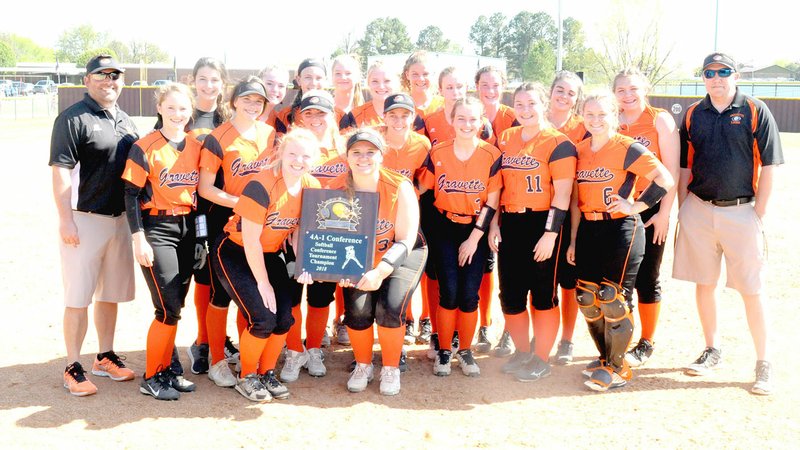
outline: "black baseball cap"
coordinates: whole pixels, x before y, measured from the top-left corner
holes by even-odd
[[[415,104],[412,98],[407,94],[402,93],[398,94],[394,94],[387,97],[384,102],[384,113],[388,112],[394,109],[401,108],[405,109],[413,113],[415,112]]]
[[[346,147],[348,151],[354,145],[359,142],[369,142],[383,153],[384,148],[383,145],[383,140],[379,132],[371,128],[361,128],[351,135],[347,141]]]
[[[267,97],[264,86],[261,82],[252,80],[253,81],[243,82],[237,84],[234,90],[232,98],[234,99],[251,94],[262,96],[266,101]]]
[[[736,71],[737,69],[735,60],[728,55],[723,53],[716,52],[707,56],[704,60],[703,65],[703,69],[706,69],[709,65],[716,64],[720,64]]]
[[[92,74],[97,73],[103,70],[112,69],[122,73],[126,72],[125,71],[118,62],[114,60],[112,56],[108,55],[97,55],[88,61],[86,68],[86,74]]]
[[[307,58],[302,61],[299,66],[297,72],[298,77],[304,69],[310,67],[317,67],[321,69],[327,76],[327,71],[325,65],[321,60],[312,58]]]
[[[302,99],[300,105],[300,112],[303,112],[309,109],[316,109],[328,113],[332,113],[334,109],[334,106],[330,95],[323,91],[313,90],[305,94]]]

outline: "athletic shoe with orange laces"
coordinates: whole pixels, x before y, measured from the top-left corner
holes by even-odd
[[[97,392],[96,386],[84,376],[86,372],[80,363],[76,361],[66,367],[63,377],[64,382],[64,386],[72,395],[79,396],[86,396],[94,394]]]
[[[92,367],[92,375],[108,377],[115,381],[126,381],[134,379],[135,375],[133,371],[125,366],[123,362],[124,358],[119,356],[113,350],[108,352],[97,355]]]

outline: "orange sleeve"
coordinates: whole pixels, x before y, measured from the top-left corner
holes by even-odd
[[[570,140],[564,140],[555,147],[549,158],[549,171],[553,180],[564,179],[575,179],[576,175],[577,153],[575,145]]]
[[[127,161],[121,177],[124,180],[128,181],[141,188],[145,186],[150,169],[143,150],[138,145],[134,144],[131,148],[129,152]]]
[[[224,152],[217,138],[213,134],[207,136],[203,143],[203,146],[201,150],[200,163],[199,165],[201,169],[205,169],[215,174],[219,169],[222,163]]]
[[[269,194],[262,183],[257,180],[251,180],[245,187],[236,205],[233,210],[234,213],[238,214],[242,217],[257,223],[264,223],[270,202]]]

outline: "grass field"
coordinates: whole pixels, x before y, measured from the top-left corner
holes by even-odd
[[[1,182],[4,206],[0,221],[0,283],[4,310],[0,341],[9,344],[0,356],[0,448],[225,448],[304,447],[373,448],[587,448],[796,448],[800,438],[798,405],[800,392],[793,389],[791,374],[800,372],[796,350],[800,264],[797,229],[800,218],[800,178],[794,174],[800,149],[800,135],[781,135],[788,163],[779,171],[776,191],[765,223],[769,245],[769,312],[776,395],[759,398],[747,392],[753,380],[754,353],[744,317],[742,301],[736,293],[720,287],[720,328],[726,365],[709,378],[691,378],[681,370],[704,349],[691,285],[671,279],[672,245],[668,246],[663,267],[664,301],[653,358],[624,389],[599,395],[582,387],[581,368],[596,355],[580,316],[575,336],[576,362],[564,367],[555,367],[551,377],[532,384],[522,384],[499,373],[503,359],[479,357],[482,376],[471,380],[456,371],[448,378],[433,377],[422,346],[411,347],[410,371],[403,375],[403,392],[391,399],[379,395],[376,382],[360,395],[345,392],[350,349],[336,346],[327,352],[328,376],[315,380],[304,374],[290,386],[292,397],[287,401],[253,405],[233,391],[216,387],[204,376],[187,375],[198,384],[198,391],[175,402],[158,402],[138,393],[138,382],[118,383],[92,377],[100,389],[97,395],[81,399],[70,397],[60,384],[65,354],[61,332],[62,303],[55,208],[52,201],[50,171],[47,167],[51,119],[0,120],[0,152],[7,160]],[[139,276],[135,301],[120,307],[116,348],[139,375],[143,371],[145,335],[153,314],[148,290]],[[194,306],[188,300],[176,339],[183,353],[196,333]],[[83,365],[89,364],[98,344],[91,326],[84,347]],[[502,316],[496,303],[492,331],[495,336],[502,330]],[[154,122],[151,117],[136,120],[144,130]]]

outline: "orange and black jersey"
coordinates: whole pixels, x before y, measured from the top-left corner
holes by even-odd
[[[425,133],[430,140],[432,145],[435,146],[439,143],[450,141],[456,137],[454,128],[451,123],[447,121],[445,110],[446,109],[442,108],[424,118]],[[493,143],[495,138],[491,124],[485,117],[481,117],[483,124],[479,132],[478,137],[488,143]]]
[[[344,115],[338,122],[340,131],[344,134],[354,131],[355,128],[366,127],[378,128],[385,125],[383,117],[379,116],[376,111],[371,101],[354,108],[351,112]],[[413,130],[419,132],[424,129],[425,125],[424,120],[416,115],[412,127]]]
[[[289,105],[276,112],[274,108],[267,117],[266,124],[274,128],[277,136],[279,137],[288,132],[293,124],[299,120],[299,108],[294,108]]]
[[[661,161],[658,130],[657,132],[656,121],[658,114],[666,110],[646,105],[644,110],[634,123],[628,124],[620,124],[619,133],[631,137],[649,150]],[[641,193],[649,184],[648,180],[640,178],[637,182],[636,187],[636,192]]]
[[[320,158],[315,166],[310,172],[312,176],[319,180],[324,187],[332,180],[344,173],[349,169],[345,158],[340,154],[336,148],[329,149],[322,147],[320,149]]]
[[[341,133],[344,134],[353,129],[358,127],[353,116],[350,111],[346,112],[342,110],[335,106],[334,112],[337,125]]]
[[[294,196],[288,192],[283,176],[271,170],[265,170],[254,176],[245,187],[236,205],[233,210],[234,214],[230,219],[224,229],[232,241],[243,247],[241,220],[244,218],[263,225],[260,241],[263,253],[273,253],[278,251],[290,233],[298,227],[301,213],[301,192]],[[305,173],[301,179],[302,188],[320,188],[320,183],[313,177]]]
[[[511,127],[498,137],[498,146],[502,153],[501,173],[503,188],[500,198],[500,206],[505,210],[511,212],[522,212],[528,209],[536,211],[544,211],[550,208],[554,192],[552,181],[564,179],[575,180],[577,152],[574,144],[562,133],[552,128],[542,129],[536,137],[526,142],[522,136],[523,127]]]
[[[420,177],[426,169],[426,162],[431,148],[430,141],[424,136],[417,133],[409,133],[409,136],[402,148],[398,149],[391,148],[387,145],[383,155],[383,167],[398,173],[408,178],[416,187]]]
[[[373,268],[379,264],[384,254],[395,241],[395,227],[397,219],[399,197],[398,192],[400,185],[404,182],[408,182],[407,178],[393,171],[382,168],[380,170],[377,191],[379,195],[379,201],[378,216],[376,226],[374,265]],[[332,181],[327,187],[330,189],[345,189],[347,181],[347,174],[343,174]]]
[[[576,145],[580,142],[590,137],[590,133],[586,130],[583,118],[576,114],[572,114],[568,120],[558,131],[564,134]]]
[[[422,118],[424,120],[426,117],[444,107],[444,98],[439,95],[434,95],[428,103],[428,105],[423,108],[418,105],[416,106],[416,110],[417,116]]]
[[[616,194],[630,200],[637,177],[644,177],[654,171],[660,163],[656,157],[643,146],[631,138],[620,134],[615,134],[599,151],[593,152],[591,148],[592,139],[584,140],[577,145],[578,158],[577,167],[578,202],[580,211],[585,213],[598,212],[605,212],[610,202],[609,196]],[[622,217],[622,214],[613,214],[612,218]]]
[[[122,178],[143,190],[144,194],[139,197],[140,208],[144,210],[154,209],[159,210],[173,210],[183,207],[187,213],[196,205],[196,190],[199,178],[198,162],[199,164],[201,145],[196,139],[187,138],[178,144],[167,140],[160,131],[155,131],[134,143],[129,152]]]
[[[435,199],[434,204],[439,210],[465,217],[466,221],[470,221],[472,217],[479,214],[490,193],[498,191],[502,185],[500,170],[502,160],[500,150],[488,143],[481,141],[468,160],[462,162],[455,154],[453,140],[433,146],[426,164],[426,169],[420,180],[421,187],[434,190]]]
[[[267,165],[274,141],[275,131],[272,127],[256,120],[256,140],[252,141],[241,136],[231,122],[227,122],[217,128],[205,139],[201,153],[200,168],[218,175],[216,186],[225,192],[232,195],[240,195],[244,187],[253,175],[259,172]]]
[[[501,104],[498,109],[497,113],[491,123],[494,135],[499,137],[504,131],[512,127],[515,127],[520,125],[516,118],[515,112],[511,107]]]

